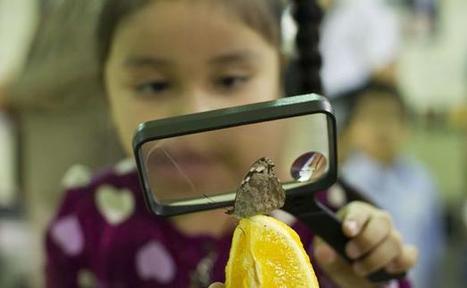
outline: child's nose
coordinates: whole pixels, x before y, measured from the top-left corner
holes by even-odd
[[[192,90],[187,93],[181,97],[180,96],[181,101],[177,105],[176,109],[179,115],[195,113],[203,112],[208,111],[213,109],[212,105],[212,101],[210,101],[207,93],[200,89],[198,90]]]

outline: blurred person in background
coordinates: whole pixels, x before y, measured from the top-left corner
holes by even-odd
[[[406,241],[416,245],[420,252],[420,261],[411,273],[411,277],[414,283],[414,287],[441,287],[439,281],[445,242],[445,232],[442,215],[442,207],[437,189],[432,176],[423,165],[404,153],[403,148],[409,133],[409,111],[395,86],[373,82],[347,93],[344,97],[338,99],[336,105],[346,107],[347,112],[340,131],[339,148],[341,175],[348,183],[362,192],[381,207],[388,210],[394,217],[395,226],[401,231]]]
[[[21,67],[9,81],[6,99],[9,109],[14,113],[21,136],[19,145],[21,193],[22,197],[23,217],[27,219],[29,227],[28,246],[14,251],[27,251],[27,261],[23,261],[23,266],[32,266],[35,270],[31,282],[34,287],[44,287],[41,284],[43,256],[41,247],[43,234],[61,195],[61,191],[70,184],[66,179],[62,182],[63,171],[69,169],[70,176],[86,177],[92,168],[104,166],[122,156],[104,106],[104,94],[98,80],[98,71],[94,51],[94,39],[95,23],[103,1],[85,0],[29,0],[36,5],[37,21],[31,28],[29,42],[15,47],[16,51],[24,51]],[[0,48],[10,44],[9,39],[13,40],[21,26],[19,22],[29,20],[30,16],[10,14],[20,1],[2,0],[1,12],[10,17],[0,17],[0,22],[4,24],[2,29],[7,35],[6,41],[0,41]],[[76,139],[80,139],[80,145],[76,145]]]
[[[22,72],[30,44],[32,40],[37,22],[37,0],[0,0],[0,288],[15,288],[28,287],[27,279],[33,268],[31,261],[30,237],[29,228],[24,216],[19,210],[21,203],[18,179],[18,170],[19,161],[18,157],[17,128],[16,118],[10,107],[11,87]]]

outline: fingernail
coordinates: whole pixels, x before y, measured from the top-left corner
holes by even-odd
[[[358,225],[357,221],[353,220],[346,220],[345,225],[345,227],[349,233],[351,237],[355,236],[357,235],[359,231],[358,230]]]
[[[359,257],[360,255],[360,251],[358,247],[353,243],[349,243],[346,248],[348,256],[353,259],[355,259]]]

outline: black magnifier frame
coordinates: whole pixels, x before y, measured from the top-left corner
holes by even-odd
[[[283,98],[272,101],[258,103],[198,113],[179,116],[142,123],[138,127],[133,140],[133,148],[141,183],[144,189],[144,197],[149,209],[159,216],[171,216],[232,206],[234,201],[227,201],[184,206],[178,205],[174,206],[161,204],[155,200],[144,169],[142,150],[142,146],[147,142],[209,131],[288,118],[314,114],[323,114],[327,116],[329,152],[329,168],[326,175],[314,183],[304,184],[299,187],[304,189],[294,189],[286,191],[287,195],[287,200],[303,194],[310,194],[310,191],[321,191],[326,189],[336,182],[337,175],[335,121],[331,105],[325,98],[316,94],[308,94]]]
[[[346,255],[345,249],[348,239],[342,232],[342,224],[333,212],[316,199],[315,193],[326,190],[337,182],[337,165],[336,122],[331,104],[325,97],[315,94],[306,94],[269,101],[204,112],[185,115],[145,122],[139,125],[135,133],[133,141],[133,150],[146,204],[150,211],[161,216],[173,216],[232,206],[234,201],[226,201],[214,203],[210,202],[193,205],[169,205],[158,203],[155,199],[144,169],[142,146],[147,142],[169,138],[234,127],[300,116],[315,114],[326,114],[328,136],[328,158],[329,167],[327,173],[316,182],[303,184],[291,189],[286,189],[286,202],[282,209],[297,217],[313,231],[329,244],[344,258],[351,261]],[[367,277],[373,282],[383,282],[404,277],[406,274],[389,274],[381,269]],[[366,199],[354,190],[346,191],[358,199]]]

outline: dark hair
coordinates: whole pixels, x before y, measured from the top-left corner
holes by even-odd
[[[298,71],[297,75],[298,81],[292,84],[294,92],[303,93],[313,92],[316,93],[321,93],[322,89],[320,77],[321,59],[318,49],[319,41],[319,27],[322,17],[322,12],[315,0],[293,0],[293,15],[299,27],[296,41],[299,58],[291,64],[296,66]],[[282,41],[280,24],[285,5],[285,0],[224,0],[225,5],[229,5],[229,11],[234,11],[252,28],[256,30],[269,42],[280,49]],[[111,44],[115,33],[121,23],[131,15],[148,4],[155,0],[106,0],[98,22],[97,37],[97,54],[101,69],[101,74],[111,48]]]
[[[398,88],[394,85],[379,81],[373,80],[359,87],[340,94],[332,101],[333,105],[337,112],[338,118],[338,129],[342,131],[348,127],[354,118],[358,107],[367,97],[391,99],[398,104],[403,115],[404,119],[408,119],[411,114]]]
[[[103,67],[109,55],[112,42],[119,25],[128,17],[145,6],[150,3],[151,0],[130,0],[132,1],[124,0],[120,1],[114,0],[105,0],[103,7],[98,20],[96,35],[97,49],[97,54],[99,65]]]

